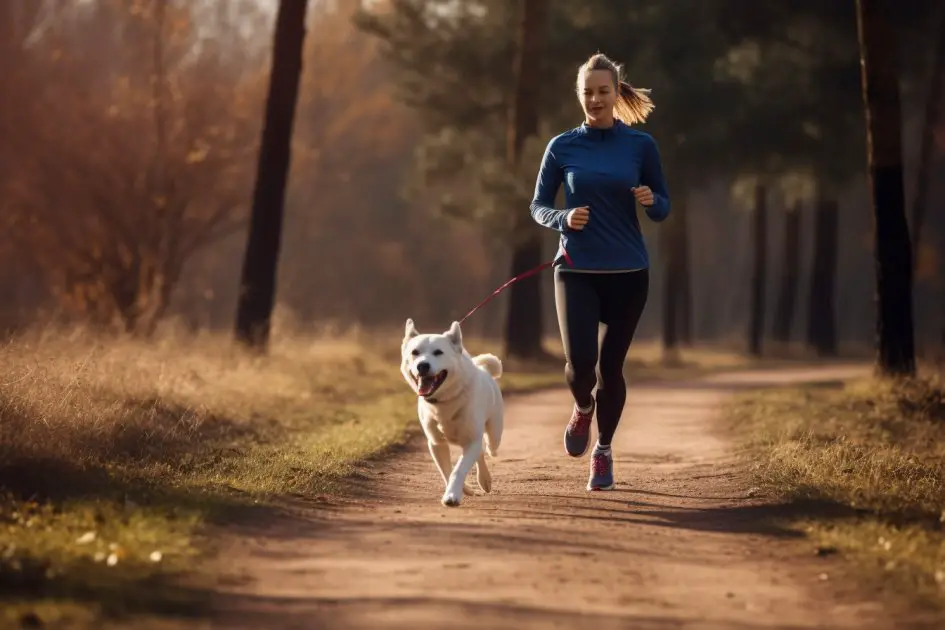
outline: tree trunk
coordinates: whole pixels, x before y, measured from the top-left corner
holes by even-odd
[[[920,253],[921,239],[930,190],[930,181],[931,165],[935,152],[934,131],[940,121],[945,120],[945,103],[943,103],[943,92],[945,92],[945,8],[941,8],[939,22],[936,34],[936,44],[929,92],[926,102],[921,139],[920,153],[917,171],[916,189],[912,209],[912,224],[913,272],[915,272]]]
[[[508,119],[507,148],[507,160],[513,170],[519,164],[525,140],[538,131],[538,105],[540,77],[536,69],[540,67],[548,8],[546,0],[521,0],[521,7],[518,46],[514,62],[515,92]],[[543,356],[543,310],[540,277],[533,276],[511,285],[505,332],[505,350],[507,355],[519,358],[539,358]],[[513,250],[511,260],[511,277],[516,276],[541,264],[542,260],[541,234],[529,222],[526,213],[517,211],[513,236]]]
[[[857,21],[861,62],[861,76],[867,133],[867,157],[874,217],[874,254],[876,262],[877,310],[877,370],[880,374],[913,376],[916,372],[913,321],[912,286],[913,282],[911,242],[905,212],[898,61],[899,43],[895,25],[896,12],[893,0],[857,0]]]
[[[836,356],[838,351],[835,308],[836,296],[837,254],[839,242],[839,210],[837,200],[827,196],[825,190],[819,190],[815,212],[814,233],[814,249],[810,280],[810,293],[808,307],[808,342],[821,357]]]
[[[753,254],[750,299],[750,315],[748,337],[748,345],[749,353],[753,356],[760,356],[762,351],[764,328],[766,281],[767,219],[767,187],[760,184],[756,187],[754,205],[752,216],[752,228]]]
[[[685,270],[686,254],[684,250],[686,205],[687,199],[685,193],[679,193],[680,188],[677,184],[677,195],[673,214],[660,229],[661,255],[664,261],[662,324],[662,341],[664,357],[672,359],[678,350],[679,343],[686,343],[686,334],[684,324],[686,303],[685,291],[686,285]]]
[[[302,54],[305,35],[305,20],[308,0],[280,0],[275,29],[271,72],[247,244],[243,264],[237,310],[235,336],[237,340],[260,351],[267,350],[275,297],[277,267],[280,247],[286,185],[291,158],[291,139],[302,68]]]
[[[679,338],[678,317],[679,288],[678,283],[679,278],[676,269],[679,256],[675,234],[677,217],[670,217],[661,228],[661,249],[664,266],[663,278],[664,282],[663,293],[662,322],[662,343],[664,356],[673,356],[678,349]]]
[[[793,321],[796,308],[800,270],[800,252],[801,218],[802,203],[799,201],[786,210],[785,217],[784,240],[780,287],[776,310],[774,314],[773,331],[773,337],[776,341],[786,344],[790,341]]]
[[[679,245],[678,278],[679,305],[678,314],[679,340],[682,345],[691,347],[693,342],[692,323],[692,298],[689,227],[689,211],[688,204],[684,199],[677,209],[677,215],[679,222],[678,247]]]

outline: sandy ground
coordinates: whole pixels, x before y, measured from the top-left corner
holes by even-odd
[[[773,507],[752,491],[717,423],[719,405],[742,388],[806,381],[826,382],[864,373],[863,367],[848,366],[804,370],[739,373],[681,382],[631,386],[626,413],[614,443],[618,488],[613,492],[585,493],[589,458],[571,459],[563,453],[562,432],[571,404],[564,390],[510,398],[503,447],[492,464],[494,487],[492,495],[468,497],[459,509],[440,506],[441,482],[423,443],[415,443],[389,459],[370,465],[352,484],[352,497],[294,506],[290,514],[265,525],[242,526],[225,549],[214,628],[416,629],[681,628],[746,630],[752,628],[911,628],[891,621],[889,609],[858,589],[842,559],[816,557],[811,542],[769,523]]]

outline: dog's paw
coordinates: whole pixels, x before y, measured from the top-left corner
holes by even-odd
[[[444,506],[449,507],[455,507],[460,505],[462,496],[458,493],[450,491],[448,491],[442,496],[441,502]]]
[[[463,494],[466,496],[475,496],[475,493],[476,494],[474,489],[471,485],[467,483],[468,484],[464,484],[463,490]]]

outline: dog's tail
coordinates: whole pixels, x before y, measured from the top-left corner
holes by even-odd
[[[503,370],[503,366],[501,360],[497,357],[491,354],[483,354],[472,357],[472,360],[475,365],[490,374],[494,379],[498,379],[502,376]]]

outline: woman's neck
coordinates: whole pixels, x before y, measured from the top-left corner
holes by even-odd
[[[613,127],[615,124],[615,118],[611,117],[611,118],[605,121],[599,121],[601,120],[593,121],[586,118],[585,123],[588,127],[599,129],[607,129]]]

